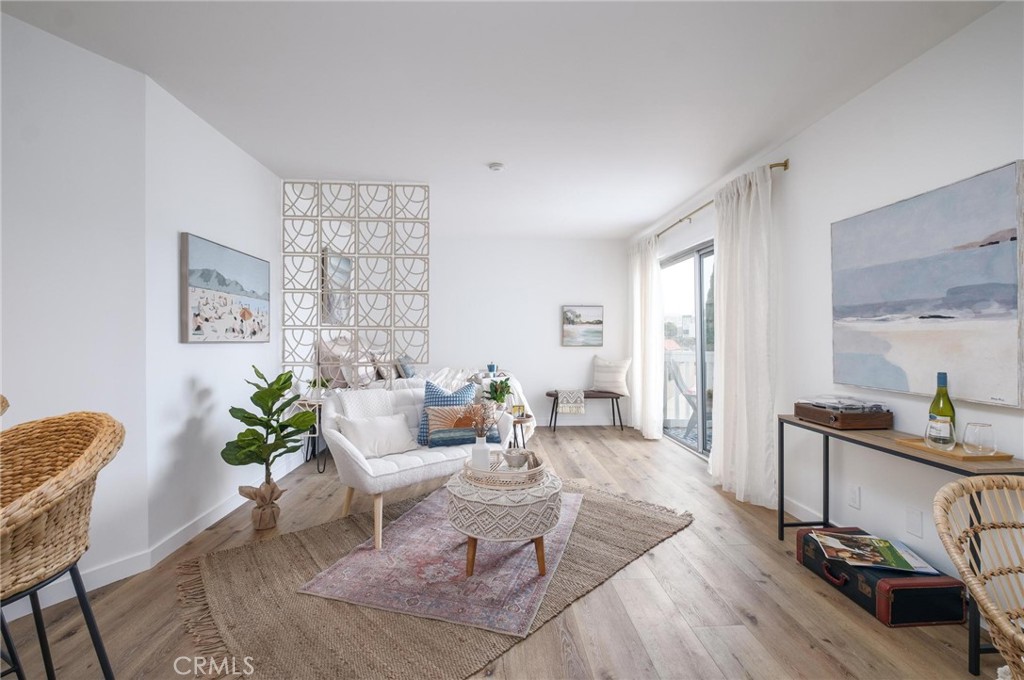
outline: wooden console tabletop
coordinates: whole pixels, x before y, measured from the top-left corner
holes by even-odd
[[[793,415],[779,415],[780,427],[784,423],[825,435],[831,438],[860,445],[892,455],[920,462],[930,466],[969,476],[989,474],[1003,474],[1020,475],[1024,474],[1024,460],[1000,461],[985,460],[983,456],[979,456],[977,461],[962,461],[944,456],[923,451],[895,440],[911,438],[919,435],[892,430],[839,430],[800,419]]]
[[[991,475],[1024,475],[1024,460],[1016,459],[1005,461],[985,460],[982,455],[976,460],[964,461],[932,453],[895,441],[916,436],[893,430],[840,430],[800,419],[793,415],[778,415],[777,461],[778,501],[777,516],[779,541],[783,540],[785,527],[826,527],[833,526],[829,520],[829,444],[831,439],[843,441],[964,476]],[[818,521],[784,522],[784,470],[785,466],[784,429],[787,425],[822,434],[822,461],[823,471],[822,486],[823,504],[822,519]],[[969,601],[968,620],[968,671],[975,676],[980,674],[980,654],[996,652],[995,647],[980,645],[980,615],[974,598]]]

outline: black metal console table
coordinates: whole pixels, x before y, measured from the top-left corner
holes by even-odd
[[[865,447],[890,455],[951,472],[963,476],[971,476],[995,474],[1012,475],[1024,475],[1024,464],[1018,459],[1010,461],[962,461],[919,450],[896,441],[914,435],[892,430],[838,430],[815,423],[802,420],[793,415],[778,415],[778,506],[777,510],[778,540],[784,540],[785,527],[833,526],[829,520],[829,440],[834,439]],[[822,435],[822,464],[823,468],[822,489],[822,517],[820,521],[786,522],[784,512],[784,429],[787,425],[814,432]],[[968,671],[974,675],[980,675],[980,653],[997,653],[994,647],[980,644],[980,614],[973,598],[969,604],[968,625],[969,640],[968,659]]]

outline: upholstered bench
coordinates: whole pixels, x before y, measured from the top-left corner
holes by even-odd
[[[614,392],[595,390],[584,390],[584,400],[599,399],[606,399],[611,400],[612,422],[613,428],[616,424],[616,411],[618,411],[618,422],[620,430],[624,430],[619,400],[623,396]],[[546,396],[552,399],[552,404],[551,413],[549,419],[549,425],[554,432],[557,428],[557,423],[558,415],[557,410],[558,394],[558,390],[550,390],[546,392]]]

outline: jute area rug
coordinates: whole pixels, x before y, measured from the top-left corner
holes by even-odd
[[[519,642],[515,636],[300,594],[298,589],[372,535],[372,516],[366,513],[228,550],[212,553],[182,564],[179,591],[186,627],[196,641],[198,655],[213,660],[208,667],[249,671],[248,678],[310,680],[352,678],[467,678]],[[685,528],[693,520],[689,513],[680,514],[647,503],[616,496],[581,482],[565,480],[563,491],[584,494],[572,534],[531,627],[531,633],[648,550]],[[386,524],[415,506],[417,498],[384,507]],[[212,673],[202,677],[223,677],[229,673]]]

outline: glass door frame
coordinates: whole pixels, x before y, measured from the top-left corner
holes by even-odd
[[[706,256],[714,254],[714,240],[708,240],[687,249],[661,259],[659,264],[662,270],[689,258],[693,258],[695,309],[694,318],[696,350],[695,355],[695,365],[696,380],[695,391],[698,402],[697,434],[698,448],[694,449],[672,437],[668,438],[687,450],[704,458],[710,456],[710,448],[705,449],[707,422],[709,414],[707,400],[708,379],[713,381],[713,376],[706,376],[706,354],[708,349],[705,340],[705,316],[703,292],[704,267]]]

